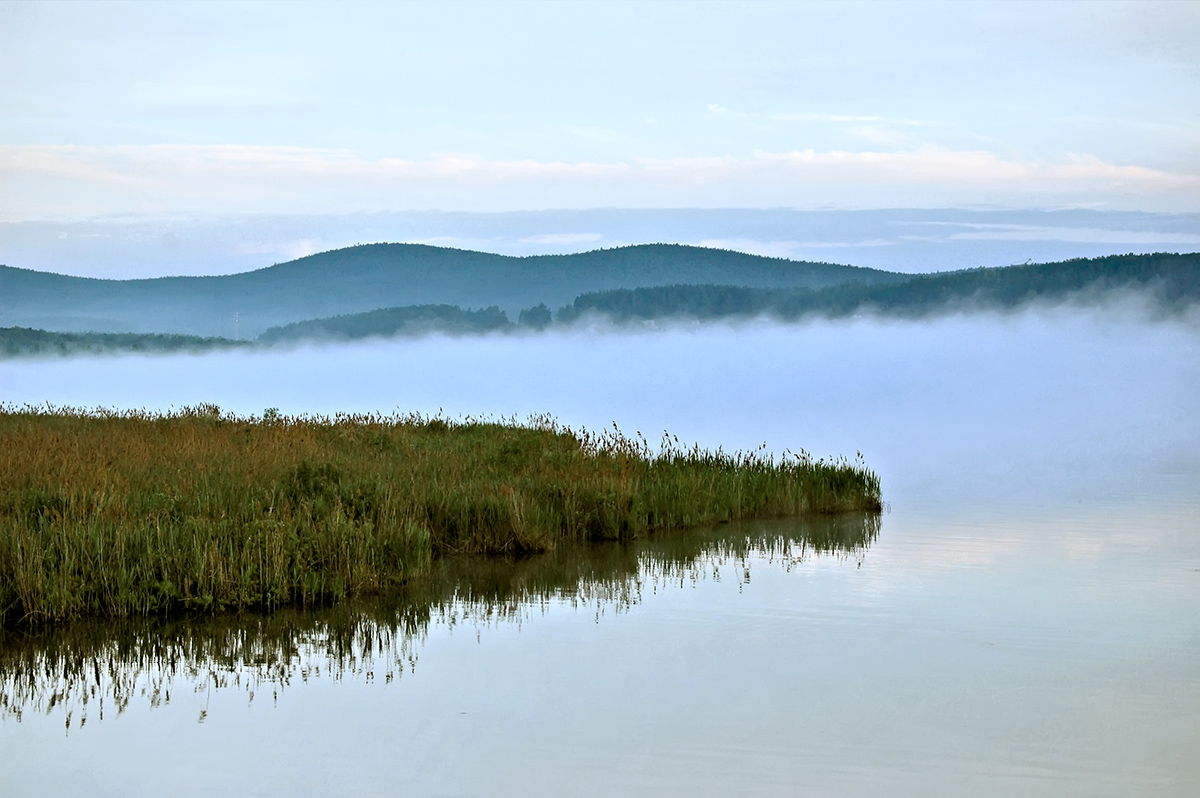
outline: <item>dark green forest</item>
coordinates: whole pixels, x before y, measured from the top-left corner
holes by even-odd
[[[443,332],[456,334],[489,332],[508,328],[513,325],[505,313],[495,306],[479,310],[467,310],[451,305],[416,305],[317,319],[271,328],[257,338],[259,343],[270,344],[301,340],[351,340],[373,336],[412,335],[433,332]]]
[[[0,357],[116,352],[196,352],[219,348],[273,345],[301,341],[331,341],[429,333],[480,334],[521,329],[535,331],[597,315],[619,324],[673,318],[712,320],[768,316],[787,321],[812,316],[839,317],[862,313],[914,318],[944,313],[1018,309],[1030,304],[1094,304],[1133,294],[1162,314],[1178,313],[1200,302],[1200,254],[1125,255],[1050,263],[917,275],[900,275],[902,282],[853,282],[821,287],[761,287],[717,283],[657,285],[583,293],[553,314],[544,302],[520,311],[515,322],[496,304],[473,310],[450,304],[407,305],[305,320],[271,327],[253,341],[183,335],[54,332],[18,327],[0,328]]]
[[[125,352],[164,353],[197,352],[220,349],[252,347],[250,342],[218,338],[164,334],[96,333],[64,333],[17,327],[0,328],[0,357],[120,353]]]
[[[1089,302],[1111,297],[1115,291],[1135,291],[1165,312],[1176,312],[1200,300],[1200,254],[1117,255],[1103,258],[912,276],[902,283],[877,285],[851,284],[817,289],[766,289],[726,285],[675,285],[586,293],[558,311],[555,319],[566,324],[590,313],[604,315],[615,321],[649,320],[672,317],[714,319],[768,315],[788,321],[812,315],[838,317],[866,311],[912,318],[953,311],[1016,309],[1030,303]]]
[[[566,304],[582,293],[667,284],[720,284],[770,288],[826,286],[849,282],[875,283],[902,280],[906,276],[873,269],[754,256],[732,251],[676,245],[648,244],[566,255],[516,257],[413,244],[372,244],[330,251],[250,272],[220,276],[119,280],[90,279],[0,266],[0,327],[18,326],[65,332],[116,332],[161,333],[253,339],[270,328],[308,320],[407,306],[452,304],[464,308],[498,307],[514,318],[522,310],[543,303],[552,308]]]

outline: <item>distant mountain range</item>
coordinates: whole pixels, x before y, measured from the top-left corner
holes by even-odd
[[[842,265],[793,261],[707,248],[656,244],[625,247],[568,255],[515,257],[413,244],[373,244],[330,251],[246,273],[208,277],[173,277],[138,280],[99,280],[0,266],[0,327],[16,326],[66,332],[166,333],[253,339],[269,328],[315,318],[372,311],[388,307],[443,304],[469,308],[496,306],[512,315],[540,303],[559,308],[584,293],[669,284],[722,284],[764,288],[816,288],[849,283],[879,284],[905,280],[907,275]]]
[[[898,274],[827,264],[798,263],[687,247],[646,246],[604,251],[577,256],[512,260],[542,262],[542,270],[562,269],[542,285],[566,286],[571,278],[582,284],[606,280],[641,283],[682,273],[702,278],[715,274],[731,282],[673,282],[581,292],[555,312],[543,300],[518,312],[515,320],[497,303],[475,310],[448,303],[413,304],[286,322],[261,331],[253,341],[172,333],[123,333],[51,331],[14,326],[0,329],[0,356],[130,351],[177,352],[319,340],[332,341],[428,333],[470,334],[571,325],[593,318],[616,324],[674,319],[715,320],[767,316],[783,320],[871,313],[912,318],[951,312],[1015,309],[1033,303],[1096,303],[1131,294],[1162,314],[1176,313],[1200,303],[1200,254],[1130,255],[919,275]],[[70,282],[58,284],[66,288],[124,285],[145,292],[144,285],[167,283],[157,314],[196,312],[196,298],[168,299],[182,284],[167,280],[221,281],[266,274],[270,270],[217,278],[177,278],[119,283],[40,275]],[[283,265],[270,277],[282,295],[293,297],[290,306],[280,299],[273,307],[298,307],[306,286],[332,284],[335,273],[329,262],[314,276],[313,265],[290,272],[285,269],[310,259]],[[357,286],[355,303],[372,304],[365,292],[366,276],[389,270],[351,259],[349,283]],[[11,269],[0,274],[3,307],[25,310],[8,292],[3,278],[40,274]],[[461,253],[468,272],[479,275],[487,271],[470,257],[481,253]],[[622,256],[647,264],[644,278]],[[133,294],[119,300],[146,304],[148,294]],[[451,270],[442,275],[450,286],[462,286]],[[361,256],[366,246],[341,251]],[[354,305],[344,297],[331,297],[329,301]],[[68,295],[63,304],[88,301]],[[381,303],[387,295],[382,288],[374,301]],[[514,289],[501,281],[499,291]]]

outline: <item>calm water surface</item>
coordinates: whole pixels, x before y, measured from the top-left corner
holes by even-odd
[[[452,563],[403,594],[335,610],[187,624],[79,625],[39,639],[7,638],[0,652],[8,711],[0,725],[0,786],[13,795],[426,794],[1200,795],[1200,335],[1187,323],[1146,323],[1127,313],[1048,312],[931,322],[680,328],[646,333],[587,332],[526,338],[444,339],[203,358],[126,358],[0,364],[0,400],[156,407],[214,400],[240,412],[392,409],[503,414],[551,410],[567,423],[672,432],[705,444],[863,454],[881,473],[891,512],[881,517],[729,526],[635,544],[568,550],[520,562]]]

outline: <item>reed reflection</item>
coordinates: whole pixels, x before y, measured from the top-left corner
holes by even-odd
[[[328,608],[201,618],[81,622],[33,634],[4,633],[0,640],[0,716],[18,722],[28,713],[61,714],[67,731],[130,709],[160,707],[185,694],[211,696],[215,691],[242,690],[251,704],[266,697],[277,703],[289,689],[313,679],[388,684],[417,669],[418,650],[432,628],[526,622],[558,602],[597,613],[621,613],[640,602],[646,590],[658,591],[731,574],[739,585],[750,578],[752,561],[791,571],[817,556],[861,564],[880,531],[879,514],[853,514],[811,519],[743,523],[657,536],[628,543],[562,546],[547,554],[518,559],[441,559],[428,574],[390,595]],[[208,717],[208,700],[200,699],[199,723]]]

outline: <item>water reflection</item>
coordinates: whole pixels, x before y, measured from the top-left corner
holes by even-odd
[[[420,646],[431,626],[473,624],[480,629],[492,623],[522,623],[552,604],[561,602],[594,610],[597,616],[622,612],[639,603],[643,594],[733,573],[738,586],[750,579],[750,559],[790,571],[813,557],[829,557],[860,565],[882,526],[880,516],[872,514],[726,525],[621,544],[562,547],[545,555],[517,560],[441,560],[427,576],[390,596],[318,610],[286,610],[267,615],[243,615],[201,619],[83,622],[35,634],[9,632],[0,637],[0,715],[20,722],[25,713],[61,713],[67,731],[127,710],[132,705],[153,708],[171,703],[173,693],[206,694],[229,689],[245,691],[249,703],[265,698],[278,703],[292,685],[315,679],[389,683],[416,669]],[[203,723],[209,711],[204,700],[197,719]]]

